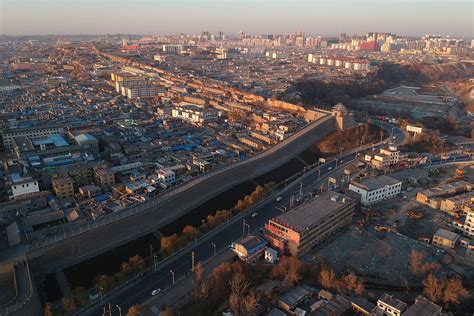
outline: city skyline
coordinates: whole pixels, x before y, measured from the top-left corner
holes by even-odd
[[[287,33],[296,30],[303,30],[310,34],[332,36],[342,32],[363,34],[372,31],[389,31],[400,35],[413,36],[428,34],[450,35],[452,37],[472,37],[473,29],[472,17],[473,6],[471,1],[455,1],[451,2],[418,0],[414,1],[379,1],[367,0],[355,4],[345,0],[333,1],[314,1],[298,0],[293,2],[263,0],[253,4],[249,1],[218,1],[210,0],[200,1],[198,5],[192,1],[159,1],[140,0],[132,3],[124,1],[110,1],[46,0],[35,1],[29,0],[18,1],[4,0],[0,8],[1,21],[0,34],[11,35],[102,34],[177,34],[181,33],[196,34],[203,30],[208,30],[212,32],[223,31],[228,34],[234,34],[241,30],[250,33]],[[420,7],[424,8],[420,15]],[[124,22],[127,16],[130,20]]]

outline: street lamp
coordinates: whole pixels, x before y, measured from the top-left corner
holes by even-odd
[[[216,254],[216,244],[215,243],[211,243],[211,244],[213,247],[214,253],[214,257]]]
[[[318,173],[318,177],[317,180],[321,179],[320,178],[321,169],[320,171],[320,169],[317,169]]]
[[[157,260],[157,255],[153,255],[154,267],[155,272],[157,268],[157,263],[156,258]]]
[[[339,159],[335,158],[335,162],[336,162],[335,168],[337,169],[338,165],[338,160]]]
[[[118,308],[119,312],[119,316],[122,316],[122,310],[120,306],[118,305],[115,306]]]
[[[103,288],[101,287],[99,287],[100,294],[101,304],[103,304],[103,293],[102,295]]]
[[[173,270],[170,270],[170,272],[172,276],[172,285],[174,285],[175,281],[175,274]]]

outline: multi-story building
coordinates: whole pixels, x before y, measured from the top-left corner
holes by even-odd
[[[32,141],[43,140],[48,139],[49,136],[55,134],[64,135],[64,127],[55,125],[43,125],[39,126],[20,128],[8,128],[3,131],[3,143],[5,149],[12,149],[12,144],[13,138],[18,137],[28,137]]]
[[[155,85],[136,85],[138,86],[126,87],[121,87],[121,89],[122,95],[126,96],[129,98],[138,98],[136,97],[145,98],[154,97],[166,91],[163,87]]]
[[[360,195],[360,200],[363,205],[368,205],[376,203],[380,201],[388,199],[400,193],[401,192],[402,182],[396,179],[383,175],[373,178],[364,179],[360,181],[353,180],[349,185],[349,190],[350,190]]]
[[[11,181],[11,194],[12,192],[11,198],[15,199],[23,195],[39,192],[39,188],[38,181],[29,176],[25,177],[21,176],[17,174],[12,174],[10,175]]]
[[[52,183],[53,191],[57,197],[61,200],[68,198],[73,198],[74,196],[74,183],[72,178],[68,177],[59,177],[52,179]]]
[[[192,105],[187,105],[183,106],[179,106],[173,107],[172,112],[172,117],[179,118],[187,121],[192,123],[201,125],[209,122],[214,121],[218,118],[213,112],[208,110],[203,107]]]
[[[371,155],[367,154],[364,159],[369,162],[374,168],[379,169],[385,169],[397,164],[400,160],[400,151],[396,148],[398,147],[390,146],[387,148],[381,148],[379,152]]]
[[[105,169],[100,168],[102,169],[96,169],[95,172],[95,182],[105,191],[110,190],[114,185],[115,187],[115,175],[110,169],[104,168]]]
[[[326,239],[333,233],[351,222],[355,206],[355,200],[338,193],[332,191],[328,191],[315,198],[268,221],[265,225],[265,237],[273,247],[282,253],[287,251],[295,256],[301,256],[308,252],[313,247]]]
[[[176,182],[175,173],[175,172],[170,169],[163,169],[159,171],[158,175],[158,179],[162,182],[167,185],[171,185],[175,183]]]
[[[453,220],[453,226],[459,231],[465,235],[470,237],[474,237],[474,205],[473,207],[465,206],[463,210],[465,214],[465,215],[461,217],[458,219]]]

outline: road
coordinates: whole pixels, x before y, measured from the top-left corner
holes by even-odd
[[[157,270],[129,288],[123,293],[114,298],[111,305],[118,304],[125,312],[131,306],[137,304],[142,305],[151,298],[151,290],[158,288],[165,290],[173,287],[171,269],[174,273],[175,280],[191,272],[192,264],[191,252],[195,252],[195,262],[209,260],[217,253],[228,247],[233,242],[249,234],[257,233],[262,226],[270,219],[282,213],[285,207],[288,207],[292,196],[299,196],[301,187],[303,199],[310,197],[310,193],[318,190],[321,185],[326,183],[329,176],[333,176],[336,170],[336,166],[340,167],[354,161],[359,155],[354,152],[350,152],[329,160],[324,164],[309,171],[299,179],[289,184],[280,194],[282,200],[278,203],[275,197],[265,201],[258,206],[235,217],[220,231],[208,239],[200,240],[190,249],[184,253],[179,253],[166,263],[160,264]],[[395,144],[403,142],[406,135],[399,129],[393,129],[388,123],[378,122],[380,126],[392,132]],[[432,160],[431,165],[469,160],[468,156],[454,156],[444,160]],[[90,310],[89,315],[101,315],[103,306],[110,302],[104,298],[104,304]],[[366,152],[376,150],[385,144],[386,143],[361,151],[359,158]],[[251,216],[254,212],[257,216]],[[117,308],[115,312],[119,316]],[[159,305],[159,295],[157,301]]]
[[[114,298],[111,305],[118,304],[125,311],[132,305],[145,303],[151,296],[151,292],[157,288],[165,290],[172,286],[172,275],[170,271],[174,271],[174,278],[178,279],[191,271],[192,267],[191,251],[195,253],[195,264],[199,261],[203,262],[213,257],[215,253],[227,248],[230,244],[246,235],[255,233],[270,219],[282,213],[283,207],[288,207],[292,196],[299,196],[301,188],[304,199],[310,196],[310,192],[317,190],[324,183],[329,176],[333,175],[337,168],[352,162],[358,157],[357,153],[351,151],[331,160],[314,169],[310,170],[303,176],[286,187],[281,193],[282,200],[278,203],[275,197],[265,201],[257,207],[233,218],[224,229],[220,231],[207,240],[198,242],[193,248],[184,253],[178,253],[169,261],[159,266],[156,272],[152,273],[135,285],[130,286],[125,292]],[[392,125],[381,122],[376,124],[393,133],[395,143],[403,141],[405,135],[402,131],[396,128],[392,130]],[[109,303],[109,299],[104,299],[104,305],[98,306],[90,310],[89,315],[101,315],[103,306]],[[360,157],[367,151],[375,150],[384,145],[384,143],[361,152]],[[251,216],[254,212],[257,216]]]

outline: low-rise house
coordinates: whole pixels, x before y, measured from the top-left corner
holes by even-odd
[[[267,245],[267,242],[259,237],[250,235],[240,241],[231,244],[231,249],[243,260],[251,262],[257,260],[259,256],[263,255]]]
[[[391,295],[384,293],[381,298],[377,301],[377,304],[373,311],[369,314],[375,316],[401,316],[402,312],[404,312],[407,306],[407,304]]]
[[[424,297],[420,295],[418,295],[415,300],[415,303],[411,306],[404,312],[403,311],[402,316],[436,316],[441,315],[442,309],[442,307],[430,301]]]
[[[441,228],[437,230],[437,232],[433,235],[432,244],[444,248],[454,248],[457,244],[460,238],[460,235],[442,228]]]
[[[265,253],[264,255],[265,261],[270,262],[268,263],[275,264],[278,260],[278,251],[270,247],[268,247],[265,249]]]

